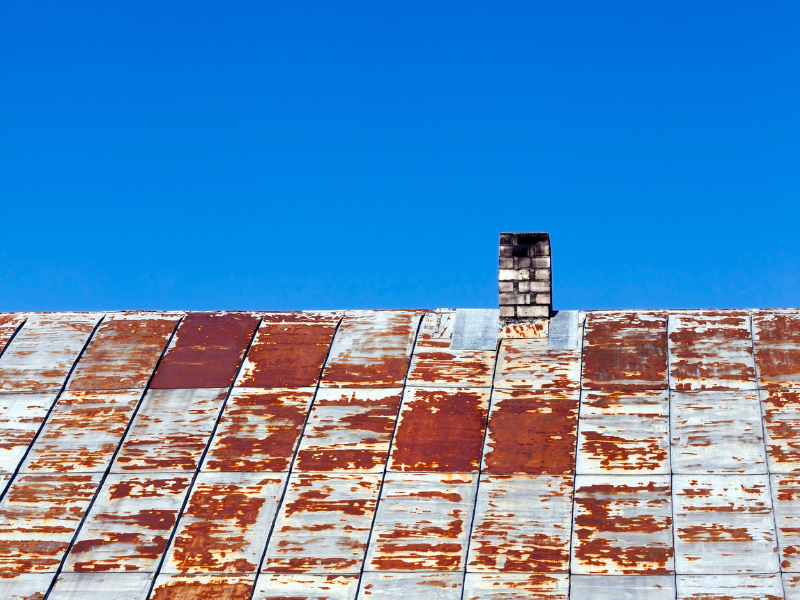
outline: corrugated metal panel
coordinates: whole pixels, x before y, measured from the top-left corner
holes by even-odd
[[[678,312],[670,314],[668,327],[669,335],[670,369],[669,377],[670,388],[680,390],[731,390],[756,388],[750,319],[747,311],[732,310],[718,311],[704,311]]]
[[[242,473],[201,473],[195,483],[162,569],[165,573],[256,573],[286,480],[286,474]]]
[[[578,389],[580,385],[580,374],[581,354],[580,350],[547,350],[547,340],[539,339],[508,339],[501,342],[494,382],[495,389]]]
[[[21,468],[22,472],[101,472],[106,470],[121,439],[142,394],[142,390],[92,391],[65,392],[60,397]]]
[[[167,547],[170,536],[191,483],[191,478],[188,474],[183,476],[113,474],[108,476],[65,562],[64,570],[76,572],[139,571],[154,571]]]
[[[579,574],[607,574],[611,575],[668,574],[674,571],[670,476],[576,475],[571,572]]]
[[[108,314],[102,322],[74,371],[67,386],[68,390],[106,390],[144,388],[148,381],[182,313],[129,312]]]
[[[587,575],[572,575],[570,582],[570,591],[572,600],[675,600],[676,594],[674,576],[647,575],[643,576],[609,576]]]
[[[227,387],[232,384],[254,332],[261,318],[251,313],[220,313],[188,313],[181,323],[151,382],[151,389],[209,388]]]
[[[481,475],[468,559],[468,570],[478,572],[536,572],[541,573],[568,572],[573,483],[572,476],[493,476]]]
[[[582,392],[576,466],[578,474],[616,473],[617,474],[670,474],[669,447],[669,395],[667,391],[647,391]]]
[[[253,588],[255,575],[223,575],[219,574],[189,575],[162,574],[158,577],[150,600],[249,600]]]
[[[752,313],[756,360],[760,385],[764,388],[800,388],[800,310],[759,310]]]
[[[357,390],[319,389],[299,449],[294,470],[324,472],[336,471],[359,472],[383,472],[386,462],[401,400],[402,389]]]
[[[451,345],[453,330],[442,325],[442,321],[449,317],[449,314],[427,313],[423,319],[411,363],[407,384],[417,386],[456,387],[491,386],[491,382],[495,359],[495,351],[475,350],[452,350]]]
[[[418,311],[375,311],[345,316],[333,342],[322,379],[322,387],[364,387],[377,388],[402,386],[409,362],[419,321],[423,314]]]
[[[195,471],[227,393],[227,389],[211,389],[163,390],[149,390],[142,401],[139,411],[112,466],[113,472],[167,470],[182,471]]]
[[[381,474],[319,474],[293,473],[271,537],[262,569],[267,572],[281,572],[352,573],[358,571],[362,563],[381,483]]]
[[[296,574],[260,574],[256,582],[253,600],[284,600],[288,599],[297,600],[355,600],[359,581],[359,575],[318,575]]]
[[[225,407],[203,466],[204,471],[228,471],[277,472],[288,470],[294,453],[316,388],[277,389],[234,388]]]
[[[509,324],[500,327],[498,338],[501,339],[547,339],[549,328],[549,321],[544,320],[529,323]]]
[[[18,466],[38,430],[46,418],[50,408],[56,400],[58,392],[32,393],[0,394],[0,472],[14,472]]]
[[[247,355],[236,383],[237,386],[263,388],[287,388],[316,386],[339,319],[339,315],[321,315],[317,313],[291,313],[287,315],[273,314],[265,316]]]
[[[389,469],[394,471],[425,472],[478,472],[488,409],[489,390],[484,388],[406,388],[405,394],[393,446]]]
[[[674,473],[765,473],[767,469],[761,419],[761,406],[756,392],[743,391],[737,392],[710,391],[706,392],[671,392],[672,461]]]
[[[0,506],[0,572],[55,572],[101,480],[101,474],[63,475],[18,475],[11,484]]]
[[[56,390],[62,386],[75,361],[102,315],[91,313],[57,313],[53,314],[32,314],[8,346],[0,359],[0,390],[9,391],[31,391]]]
[[[595,312],[587,314],[583,352],[583,388],[599,390],[647,390],[667,388],[667,316],[665,312],[632,311],[628,312]]]
[[[112,600],[145,600],[149,591],[154,573],[61,573],[48,600]]]
[[[800,391],[784,390],[764,390],[760,392],[762,401],[763,420],[766,437],[767,454],[770,471],[774,473],[783,473],[800,472]]]
[[[20,573],[12,574],[3,572],[0,576],[0,597],[4,600],[43,600],[55,575],[54,573]]]
[[[461,600],[463,575],[459,573],[387,573],[365,572],[362,576],[362,585],[357,599],[374,598],[384,600],[407,600],[416,598],[430,600]]]
[[[800,475],[774,475],[770,476],[774,515],[777,527],[778,541],[781,559],[781,568],[785,571],[800,572]]]
[[[467,573],[465,578],[463,600],[486,600],[490,599],[507,600],[528,600],[532,598],[539,600],[568,600],[569,592],[569,581],[567,575],[549,574],[489,574]]]
[[[457,474],[398,474],[386,474],[367,556],[366,569],[378,571],[450,571],[463,570],[467,551],[467,544],[477,485],[477,475]]]
[[[17,329],[28,316],[26,313],[0,313],[0,354],[2,352],[9,340]]]
[[[513,391],[493,390],[492,402],[483,460],[483,467],[486,472],[496,474],[570,474],[574,473],[576,439],[579,407],[579,392],[554,390]]]
[[[673,475],[675,527],[675,547],[677,572],[685,574],[706,574],[767,573],[778,571],[778,557],[771,503],[766,475],[680,475]]]
[[[677,577],[677,599],[682,600],[784,600],[783,588],[780,574],[761,574],[757,575],[681,575]]]

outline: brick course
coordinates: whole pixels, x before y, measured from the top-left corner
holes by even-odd
[[[500,316],[507,319],[522,318],[549,318],[552,310],[552,284],[550,239],[548,233],[501,233],[499,252],[499,294]]]

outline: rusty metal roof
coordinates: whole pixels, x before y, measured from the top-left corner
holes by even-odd
[[[241,600],[394,598],[600,600],[800,599],[800,310],[634,310],[569,312],[569,341],[550,339],[550,322],[498,323],[496,349],[454,347],[455,309],[401,311],[28,313],[0,315],[0,598],[35,600]]]

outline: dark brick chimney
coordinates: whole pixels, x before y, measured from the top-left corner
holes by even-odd
[[[549,318],[552,310],[552,299],[551,254],[549,234],[544,232],[522,233],[500,233],[499,260],[499,302],[501,318],[514,319]]]

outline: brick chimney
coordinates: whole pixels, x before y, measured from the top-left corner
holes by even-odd
[[[541,232],[531,233],[501,233],[499,251],[499,295],[500,317],[506,319],[549,318],[552,310],[552,299],[551,254],[549,233]]]

